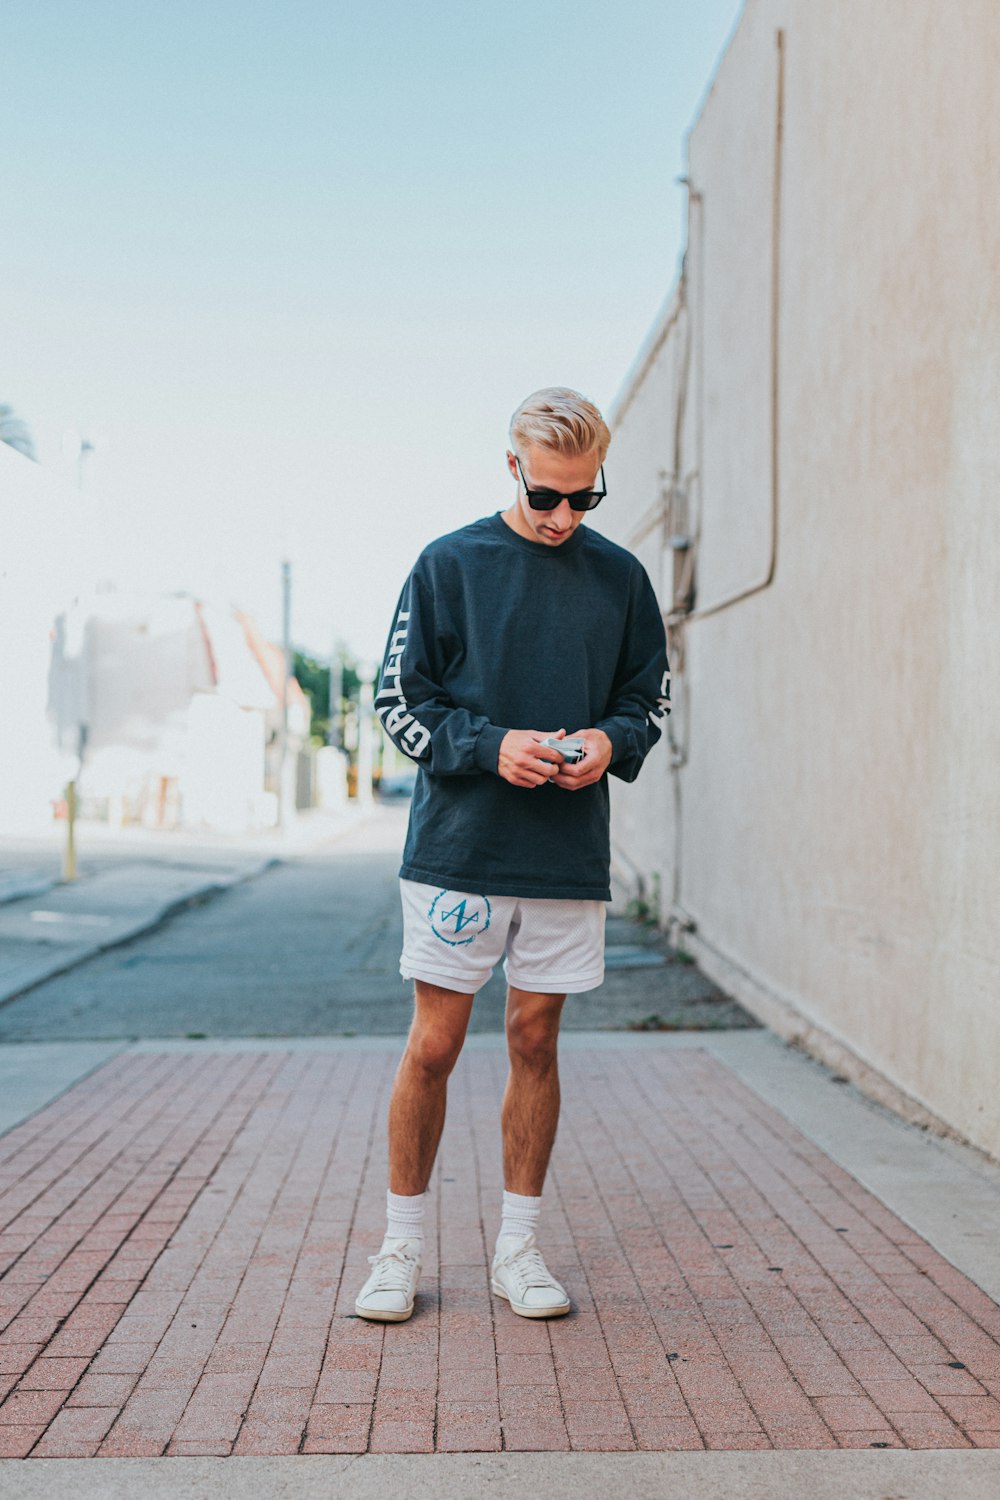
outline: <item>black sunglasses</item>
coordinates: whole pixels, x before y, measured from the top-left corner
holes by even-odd
[[[600,481],[602,486],[600,490],[585,489],[565,495],[550,489],[530,489],[519,460],[515,454],[515,460],[526,494],[529,505],[534,511],[553,511],[565,498],[569,502],[571,509],[576,512],[588,511],[596,507],[607,494],[602,464],[600,470]]]

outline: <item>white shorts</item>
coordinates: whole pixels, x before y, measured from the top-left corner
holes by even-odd
[[[604,935],[606,908],[604,901],[487,896],[400,879],[404,924],[404,944],[399,968],[404,979],[414,979],[467,994],[477,993],[487,982],[501,957],[508,982],[517,988],[536,993],[577,993],[597,988],[604,979]]]

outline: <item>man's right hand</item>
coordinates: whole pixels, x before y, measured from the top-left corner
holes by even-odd
[[[510,730],[501,742],[498,760],[498,774],[513,785],[528,788],[543,784],[557,774],[564,762],[558,752],[541,744],[543,739],[565,737],[566,729],[555,731],[526,731]]]

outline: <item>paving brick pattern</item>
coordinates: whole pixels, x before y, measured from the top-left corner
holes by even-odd
[[[660,1048],[568,1050],[563,1059],[563,1119],[543,1211],[542,1247],[576,1303],[572,1315],[546,1323],[520,1319],[488,1292],[488,1265],[501,1185],[498,1113],[506,1066],[500,1046],[466,1052],[452,1081],[449,1120],[433,1185],[423,1281],[414,1318],[388,1328],[354,1318],[352,1302],[383,1232],[385,1107],[396,1058],[384,1049],[133,1054],[116,1058],[0,1141],[0,1456],[119,1456],[530,1450],[1000,1447],[1000,1308],[705,1051]]]

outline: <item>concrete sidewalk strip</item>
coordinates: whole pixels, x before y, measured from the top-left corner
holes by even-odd
[[[488,1270],[502,1183],[498,1115],[507,1064],[502,1040],[466,1050],[451,1083],[448,1121],[433,1185],[424,1272],[413,1319],[389,1327],[356,1319],[352,1304],[384,1227],[384,1115],[398,1050],[385,1045],[144,1048],[119,1052],[0,1140],[0,1457],[136,1459],[374,1454],[655,1453],[860,1449],[1000,1449],[1000,1307],[706,1048],[573,1045],[563,1053],[563,1118],[543,1210],[542,1247],[575,1302],[571,1316],[547,1323],[520,1319],[489,1293]]]
[[[106,1042],[30,1043],[0,1047],[0,1135],[28,1118],[86,1075],[126,1047],[123,1041]]]
[[[0,1005],[110,947],[114,947],[148,931],[191,902],[209,898],[243,880],[253,878],[277,862],[273,857],[243,857],[231,864],[213,866],[188,866],[156,861],[137,861],[96,873],[73,884],[53,884],[35,897],[29,895],[0,906]]]
[[[401,1494],[408,1500],[464,1500],[483,1493],[509,1500],[529,1494],[551,1500],[577,1500],[596,1495],[602,1500],[655,1500],[668,1495],[694,1500],[858,1500],[994,1500],[1000,1489],[1000,1453],[940,1451],[915,1452],[757,1453],[500,1454],[368,1455],[357,1457],[185,1458],[164,1465],[156,1460],[37,1460],[28,1465],[0,1459],[0,1489],[5,1479],[19,1500],[48,1500],[64,1496],[79,1500],[174,1500],[181,1496],[210,1500],[380,1500],[387,1494]]]

